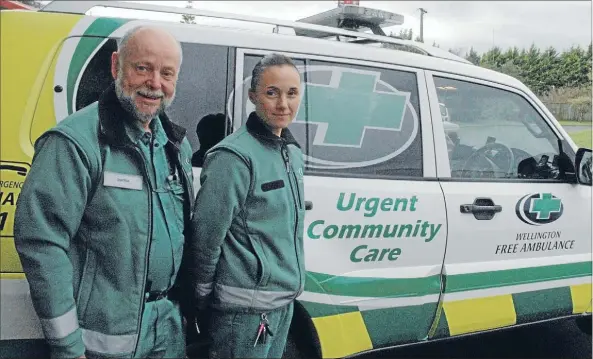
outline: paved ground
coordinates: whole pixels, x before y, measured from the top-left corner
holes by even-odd
[[[569,133],[574,132],[578,132],[584,130],[590,129],[593,127],[589,126],[582,126],[576,125],[578,126],[563,126],[564,129]]]
[[[369,355],[361,356],[360,359],[381,358],[548,358],[592,358],[592,340],[591,336],[583,334],[572,320],[544,323],[528,327],[518,328],[462,338],[455,341],[446,341],[373,353]]]

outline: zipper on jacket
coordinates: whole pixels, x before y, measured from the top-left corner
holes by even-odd
[[[288,153],[288,150],[285,144],[283,142],[281,149],[282,156],[285,164],[286,171],[288,176],[289,182],[291,188],[291,192],[295,201],[298,205],[298,209],[302,209],[302,204],[300,195],[300,191],[298,187],[298,180],[294,171],[292,171],[290,160]],[[294,177],[294,184],[296,188],[297,195],[295,199],[295,196],[292,181]],[[291,175],[292,172],[292,177]]]
[[[288,155],[288,151],[284,142],[281,145],[281,153],[285,167],[287,173],[290,174],[290,160]]]
[[[297,194],[298,202],[300,211],[301,210],[303,209],[302,204],[299,187],[298,184],[298,179],[296,174],[297,173],[293,171],[293,177],[295,182],[295,186]]]
[[[133,151],[141,161],[143,174],[147,178],[148,188],[148,211],[149,215],[148,236],[148,244],[145,253],[145,265],[142,285],[141,288],[141,302],[140,309],[138,314],[137,335],[133,356],[136,356],[137,351],[140,339],[139,335],[140,333],[143,312],[145,305],[145,294],[148,269],[148,261],[152,240],[152,228],[153,224],[152,222],[153,218],[152,213],[152,187],[149,176],[144,157],[138,148],[134,146],[132,147]]]
[[[300,261],[298,251],[298,245],[297,241],[298,237],[298,226],[299,222],[298,218],[299,214],[299,207],[301,206],[300,199],[300,192],[299,194],[298,201],[295,197],[295,193],[290,173],[291,169],[290,160],[286,143],[283,141],[281,145],[281,152],[286,168],[290,187],[293,198],[293,201],[295,209],[295,217],[294,236],[295,256],[296,256],[299,275],[299,288],[297,291],[297,296],[302,284],[302,279]],[[297,187],[297,193],[298,191],[298,184],[294,183]],[[296,179],[296,175],[294,178]]]

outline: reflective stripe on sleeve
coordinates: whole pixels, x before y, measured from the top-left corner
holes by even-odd
[[[75,306],[71,310],[60,316],[54,318],[48,319],[44,319],[40,318],[40,323],[44,334],[47,339],[61,339],[66,337],[71,334],[79,328],[78,322],[77,311]]]

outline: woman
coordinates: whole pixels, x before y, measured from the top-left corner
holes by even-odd
[[[276,53],[263,58],[254,68],[248,97],[256,108],[249,116],[246,124],[207,152],[201,175],[201,187],[195,200],[192,238],[189,244],[189,254],[193,262],[194,282],[199,311],[203,313],[210,308],[211,321],[207,331],[211,344],[210,357],[279,358],[283,353],[292,317],[294,299],[303,291],[305,279],[303,243],[304,197],[302,152],[287,127],[293,120],[299,107],[301,83],[300,74],[290,58]]]

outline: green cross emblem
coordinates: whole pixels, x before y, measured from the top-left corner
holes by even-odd
[[[323,85],[307,83],[305,92],[295,121],[305,123],[308,119],[308,123],[319,124],[313,144],[318,145],[361,147],[366,129],[370,128],[394,131],[400,131],[406,106],[409,99],[409,93],[375,91],[379,73],[358,73],[345,71],[340,73],[332,73],[334,77],[341,74],[338,85]]]
[[[551,193],[544,193],[540,195],[540,199],[534,199],[531,204],[530,213],[537,213],[536,218],[545,220],[550,218],[551,213],[560,212],[561,208],[561,199],[553,198]]]

